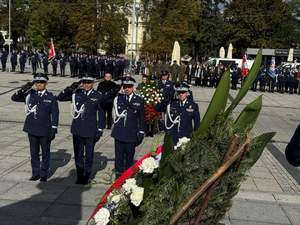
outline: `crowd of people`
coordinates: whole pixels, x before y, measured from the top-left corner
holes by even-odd
[[[189,63],[178,65],[176,61],[172,63],[164,63],[160,62],[153,62],[147,65],[142,64],[137,67],[136,73],[140,73],[159,74],[159,70],[169,71],[173,82],[181,81],[186,81],[188,84],[201,87],[207,87],[216,88],[222,76],[228,67],[220,63],[221,64],[215,66],[204,63],[196,62],[198,63]],[[273,68],[267,65],[262,65],[251,89],[252,91],[287,93],[292,94],[296,93],[300,95],[300,67],[293,68],[289,67],[281,67]],[[247,79],[247,75],[243,75],[241,69],[236,65],[230,65],[231,81],[231,88],[235,90],[238,88],[238,85],[243,83]]]
[[[10,61],[11,72],[17,72],[24,73],[29,71],[26,71],[26,65],[29,65],[31,74],[36,74],[39,68],[43,71],[43,73],[48,75],[51,74],[54,76],[66,76],[66,67],[69,66],[69,75],[72,77],[78,77],[80,78],[85,75],[88,75],[98,79],[103,77],[105,73],[111,73],[114,79],[122,76],[129,65],[129,61],[121,57],[116,56],[98,55],[82,53],[72,53],[68,55],[61,52],[49,60],[47,52],[37,50],[29,51],[22,50],[20,51],[12,50],[11,56],[8,60],[8,51],[4,49],[0,50],[0,55],[2,70],[3,72],[8,70],[8,65]]]
[[[35,74],[38,68],[42,69],[44,74],[51,74],[54,76],[66,76],[66,67],[69,66],[69,76],[80,78],[85,75],[91,76],[97,79],[103,78],[104,74],[108,73],[112,74],[113,79],[117,79],[122,77],[126,70],[133,69],[136,74],[159,75],[161,71],[169,71],[172,82],[185,81],[191,85],[202,87],[209,87],[216,88],[227,66],[220,64],[215,66],[204,63],[197,62],[193,63],[189,62],[184,62],[179,65],[176,61],[172,62],[154,61],[148,63],[142,59],[138,61],[133,65],[133,68],[129,68],[130,64],[129,60],[121,57],[115,57],[103,55],[97,55],[82,53],[73,53],[66,55],[62,52],[56,55],[49,61],[47,52],[34,50],[29,52],[22,50],[19,52],[13,50],[10,58],[11,72],[17,72],[18,67],[20,73],[26,72],[26,63],[31,67],[30,71]],[[300,67],[294,68],[285,67],[280,67],[273,69],[269,66],[263,65],[252,87],[252,91],[287,93],[291,94],[296,93],[300,94]],[[246,77],[242,74],[241,69],[236,65],[231,65],[230,71],[231,73],[231,89],[237,89],[239,84],[242,84]],[[0,51],[2,71],[7,71],[8,57],[8,52],[4,49]],[[53,68],[50,72],[49,66]]]

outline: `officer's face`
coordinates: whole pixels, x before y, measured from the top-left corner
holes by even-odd
[[[178,92],[178,98],[180,101],[184,101],[186,98],[187,100],[188,92]]]
[[[82,85],[84,90],[87,91],[91,90],[93,87],[93,82],[83,82]]]
[[[168,80],[168,75],[164,75],[160,78],[163,80]]]
[[[133,85],[123,85],[123,88],[126,95],[131,95],[133,92]]]
[[[35,86],[37,91],[42,91],[46,88],[47,82],[35,82]]]

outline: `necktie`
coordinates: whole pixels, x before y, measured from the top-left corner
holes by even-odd
[[[126,95],[126,101],[129,102],[129,97],[130,96]]]
[[[41,97],[42,96],[42,92],[38,92],[38,96]]]

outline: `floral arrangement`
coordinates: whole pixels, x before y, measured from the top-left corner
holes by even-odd
[[[145,107],[145,118],[146,122],[152,122],[160,118],[161,113],[157,112],[154,107],[159,101],[163,100],[163,95],[157,87],[155,83],[149,83],[151,82],[147,83],[136,93],[144,99]]]
[[[89,220],[89,224],[106,225],[157,225],[176,224],[183,225],[187,224],[204,225],[219,224],[231,206],[232,198],[238,193],[240,185],[249,170],[258,160],[267,144],[276,133],[266,133],[250,139],[250,132],[254,126],[262,107],[262,95],[248,104],[236,119],[231,116],[233,111],[246,94],[255,79],[260,67],[262,56],[260,51],[248,76],[242,87],[230,106],[226,110],[230,87],[230,72],[226,71],[221,80],[199,128],[190,139],[184,138],[180,139],[176,146],[172,145],[172,135],[166,134],[163,146],[154,154],[149,153],[135,164],[130,170],[125,172],[107,192]]]
[[[106,193],[103,197],[99,205],[96,209],[89,221],[88,225],[100,225],[115,224],[118,219],[117,218],[121,214],[125,207],[139,207],[143,200],[144,194],[144,188],[139,186],[140,180],[138,180],[134,177],[140,177],[144,175],[148,176],[154,174],[158,168],[160,159],[161,159],[162,147],[158,147],[156,151],[147,154],[134,165],[125,172],[111,187]]]

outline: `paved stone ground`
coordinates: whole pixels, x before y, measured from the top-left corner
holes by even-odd
[[[59,132],[52,145],[51,152],[51,176],[48,183],[31,182],[27,181],[31,174],[28,142],[26,134],[22,130],[24,118],[24,104],[9,101],[14,89],[31,79],[31,74],[16,74],[0,73],[0,188],[0,225],[68,225],[85,224],[86,220],[111,181],[114,158],[113,140],[110,136],[110,130],[105,130],[104,136],[96,146],[94,173],[94,182],[92,186],[86,187],[75,185],[75,170],[71,136],[69,131],[71,119],[69,103],[59,103],[60,109],[60,121]],[[284,156],[285,147],[300,120],[300,96],[296,95],[264,93],[264,107],[253,134],[259,134],[263,132],[276,131],[277,133],[272,143],[267,146],[261,158],[250,172],[248,178],[242,185],[239,193],[234,200],[233,206],[224,222],[233,225],[300,225],[300,173],[299,168],[294,168],[287,163]],[[207,88],[193,88],[195,99],[199,103],[202,117],[215,90]],[[75,79],[69,78],[51,77],[48,89],[56,93]],[[152,145],[153,139],[147,137],[142,146],[137,149],[136,159],[142,156]],[[236,112],[240,112],[245,105],[261,93],[250,92]],[[234,96],[238,92],[232,91],[230,96]]]

